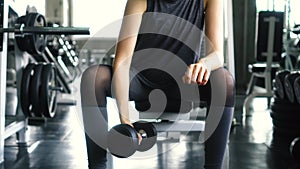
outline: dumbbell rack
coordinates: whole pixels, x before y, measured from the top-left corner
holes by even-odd
[[[6,89],[7,82],[6,78],[7,66],[7,55],[8,37],[6,33],[3,33],[0,37],[0,163],[4,162],[4,143],[5,139],[13,135],[13,134],[17,134],[18,138],[18,143],[26,143],[25,133],[27,125],[27,120],[24,116],[20,109],[21,108],[17,108],[16,116],[14,118],[6,119],[5,115],[6,109],[6,93],[7,87]],[[0,13],[1,15],[0,20],[0,24],[2,28],[6,28],[8,26],[9,12],[9,8],[14,9],[15,4],[14,1],[0,0]],[[16,59],[16,63],[17,81],[19,80],[20,74],[21,64],[21,60]],[[16,52],[18,52],[16,47]]]

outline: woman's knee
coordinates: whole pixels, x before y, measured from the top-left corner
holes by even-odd
[[[108,83],[111,81],[112,68],[110,66],[104,65],[94,65],[96,66],[91,66],[84,70],[84,71],[81,78],[81,86],[84,87],[83,84],[90,84],[97,85],[99,82],[99,84]]]
[[[99,66],[97,65],[93,66],[91,66],[84,70],[84,72],[82,74],[81,80],[81,84],[87,83],[88,82],[92,79],[95,79],[96,73],[97,75],[97,70]]]
[[[91,66],[84,71],[81,78],[80,90],[81,92],[81,99],[83,103],[89,104],[93,104],[95,100],[99,101],[99,98],[95,98],[99,95],[97,94],[104,95],[106,94],[109,89],[111,81],[112,75],[111,67],[110,66],[102,65],[94,65],[96,66]]]
[[[224,69],[224,71],[226,82],[226,101],[225,106],[229,107],[233,107],[235,104],[235,82],[234,78],[230,72],[226,69]]]
[[[211,77],[215,80],[211,80],[211,83],[218,83],[213,85],[216,86],[213,88],[219,88],[216,90],[222,90],[222,92],[225,92],[226,101],[225,102],[225,106],[228,107],[233,107],[235,103],[235,81],[232,75],[227,69],[223,68],[220,68],[212,72]]]

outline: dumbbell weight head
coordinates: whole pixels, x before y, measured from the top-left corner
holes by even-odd
[[[286,75],[290,74],[290,71],[286,70],[281,70],[283,71],[279,71],[276,73],[275,80],[275,86],[276,90],[275,91],[275,95],[279,96],[280,99],[285,99],[286,95],[285,96],[284,83],[284,79]]]
[[[294,83],[296,79],[296,78],[300,76],[300,73],[296,72],[285,76],[284,81],[284,86],[286,94],[287,97],[290,102],[293,103],[295,102],[294,84]]]
[[[134,128],[126,124],[120,124],[115,126],[108,132],[107,141],[108,150],[115,156],[121,158],[125,158],[129,157],[135,153],[137,149],[138,145],[138,137],[137,133]]]
[[[300,104],[300,76],[298,77],[297,77],[294,83],[294,87],[295,97],[298,104]]]
[[[295,161],[299,163],[300,165],[300,137],[298,137],[294,139],[291,143],[290,148],[290,152]]]
[[[298,131],[300,130],[300,126],[296,123],[292,123],[292,122],[285,121],[278,119],[274,118],[274,114],[271,114],[271,118],[273,116],[272,122],[274,127],[278,127],[279,128],[288,130],[290,132],[296,131],[293,133],[299,133]]]
[[[140,144],[137,149],[137,151],[143,152],[148,150],[153,147],[157,140],[157,133],[156,129],[152,123],[140,121],[141,122],[137,122],[133,123],[134,129],[142,136],[142,140]]]
[[[300,106],[296,103],[292,103],[288,100],[282,100],[278,98],[276,96],[272,98],[273,100],[271,102],[271,107],[274,106],[275,106],[277,110],[278,107],[282,108],[279,110],[278,111],[286,110],[299,111]],[[274,111],[276,111],[275,108]]]
[[[277,135],[282,137],[291,138],[299,136],[300,134],[299,130],[291,129],[282,128],[277,126],[274,126],[273,124],[273,132],[276,131]]]

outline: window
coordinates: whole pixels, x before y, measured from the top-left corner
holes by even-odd
[[[81,0],[77,1],[73,1],[73,25],[75,26],[90,27],[91,35],[95,33],[110,24],[117,21],[122,19],[124,11],[126,0]],[[114,35],[106,35],[109,36],[116,36]]]
[[[300,24],[300,13],[299,9],[298,9],[300,5],[300,1],[298,0],[256,0],[256,4],[257,12],[265,10],[269,10],[282,11],[286,12],[287,15],[289,11],[290,12],[289,15],[290,15],[289,20],[292,27],[295,24]]]

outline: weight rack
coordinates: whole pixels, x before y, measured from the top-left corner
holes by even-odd
[[[10,119],[6,119],[5,115],[6,109],[6,93],[7,87],[6,89],[7,81],[6,77],[7,61],[7,54],[8,38],[7,34],[3,33],[0,37],[0,163],[4,162],[4,143],[5,139],[13,135],[13,134],[17,134],[18,138],[18,143],[26,143],[25,133],[27,126],[27,120],[24,116],[23,113],[19,113],[20,111],[19,105],[17,108],[16,117]],[[9,9],[14,9],[15,3],[12,1],[0,0],[0,24],[2,29],[8,27]],[[16,69],[20,69],[21,69],[21,61],[16,61]],[[19,71],[17,70],[17,81],[20,76]]]
[[[70,89],[61,72],[63,68],[55,59],[46,45],[46,35],[89,35],[89,28],[61,27],[46,27],[45,17],[37,13],[30,13],[19,17],[17,13],[15,17],[17,17],[16,22],[10,25],[9,22],[12,19],[9,13],[15,9],[11,7],[15,2],[10,0],[8,1],[0,0],[0,58],[1,56],[0,63],[0,114],[1,112],[0,121],[0,165],[4,160],[4,140],[14,134],[17,134],[17,143],[25,146],[27,142],[25,133],[28,123],[27,117],[31,115],[25,113],[24,104],[19,102],[23,100],[21,96],[29,96],[25,94],[21,95],[20,89],[24,90],[23,76],[29,75],[27,74],[23,74],[23,67],[32,61],[35,62],[52,63],[45,69],[40,69],[42,65],[38,65],[39,69],[34,69],[34,72],[40,72],[33,74],[35,80],[34,88],[32,89],[35,94],[39,92],[38,87],[43,86],[42,94],[45,102],[40,103],[45,106],[48,104],[48,90],[58,90],[67,93],[71,93]],[[6,75],[7,71],[7,59],[8,47],[10,47],[13,46],[15,58],[14,64],[16,78],[15,79],[16,85],[13,84],[14,90],[16,90],[18,101],[16,110],[11,117],[6,116],[6,112],[5,108],[7,103],[6,99],[7,83]],[[47,114],[48,110],[46,109],[40,110],[39,105],[38,100],[32,100],[31,107],[35,108],[34,113],[38,117],[54,117],[51,115]],[[37,80],[40,77],[45,80],[52,77],[56,78],[56,74],[59,75],[57,79],[61,86],[49,86],[48,82],[42,84]],[[14,33],[14,38],[8,38],[7,33]],[[48,76],[41,76],[41,70],[45,72]],[[53,66],[57,67],[58,71],[53,70]],[[33,95],[39,99],[39,95]],[[26,91],[29,86],[25,86]],[[27,102],[25,106],[29,106]],[[51,111],[54,110],[51,106]],[[38,104],[32,104],[33,103],[38,103]],[[53,73],[48,73],[50,71]]]

